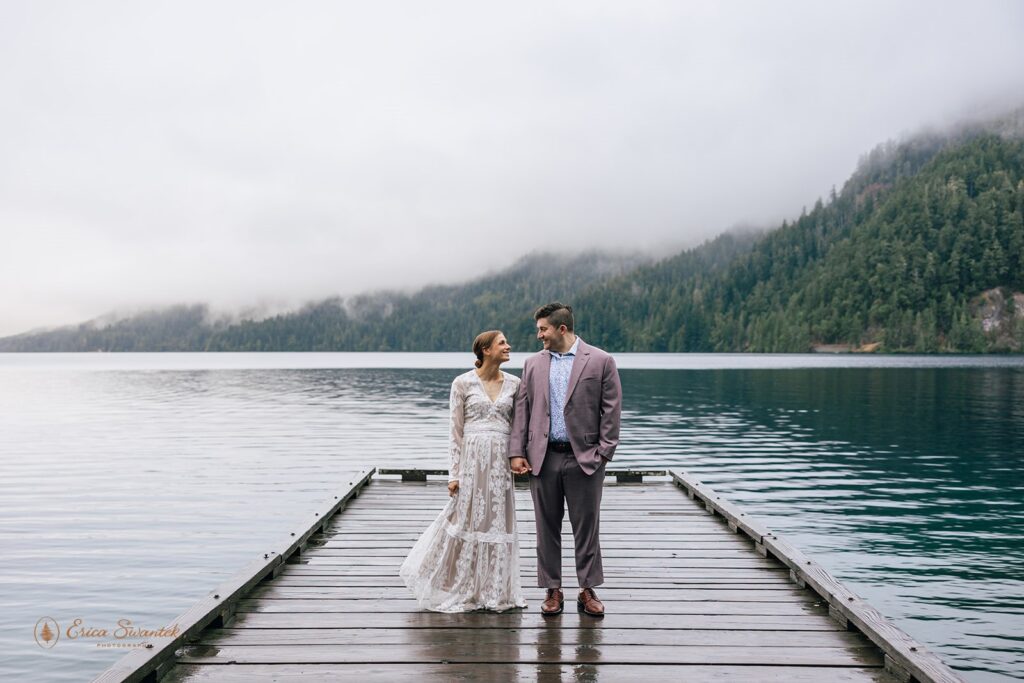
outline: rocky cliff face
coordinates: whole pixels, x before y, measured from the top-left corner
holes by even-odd
[[[1022,351],[1022,340],[1024,340],[1024,293],[1000,287],[987,290],[978,295],[972,303],[973,313],[980,323],[983,331],[993,342],[992,351]]]

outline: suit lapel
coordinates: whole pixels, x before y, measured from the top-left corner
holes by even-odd
[[[539,393],[547,412],[550,412],[550,401],[549,384],[551,357],[547,351],[541,351],[538,370],[537,385],[537,392]]]
[[[577,355],[574,359],[569,381],[566,397],[566,405],[573,393],[576,386],[589,359],[590,350],[581,339],[577,351]]]

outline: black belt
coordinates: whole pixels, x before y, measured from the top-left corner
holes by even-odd
[[[570,442],[554,441],[548,441],[548,449],[553,451],[560,452],[573,452],[573,450]]]

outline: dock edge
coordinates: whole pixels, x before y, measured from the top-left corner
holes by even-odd
[[[93,679],[93,683],[155,683],[175,665],[175,654],[177,649],[197,639],[204,630],[211,626],[226,625],[233,619],[238,602],[263,581],[274,578],[282,571],[287,560],[305,549],[311,537],[323,530],[330,519],[345,508],[348,501],[359,495],[360,491],[371,479],[377,470],[373,468],[354,473],[343,492],[333,496],[321,509],[312,511],[308,523],[303,524],[300,531],[292,533],[277,546],[281,550],[268,551],[223,582],[188,610],[171,623],[182,629],[177,637],[155,640],[127,654]]]
[[[848,629],[859,631],[884,652],[885,669],[899,681],[926,683],[966,683],[938,657],[896,626],[862,598],[851,591],[821,566],[785,540],[690,474],[680,469],[671,468],[667,471],[676,485],[683,489],[690,498],[699,500],[711,514],[722,516],[734,533],[743,533],[754,541],[757,551],[764,556],[774,558],[789,568],[791,580],[799,586],[809,588],[827,602],[830,616]]]

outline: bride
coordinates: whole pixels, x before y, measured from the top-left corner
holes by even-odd
[[[514,399],[520,379],[499,369],[509,358],[511,347],[502,333],[495,330],[479,334],[473,344],[476,368],[457,377],[452,384],[450,398],[450,422],[448,503],[415,544],[400,568],[399,574],[423,608],[440,612],[461,612],[482,609],[501,611],[526,606],[521,586],[514,489],[507,454]]]

